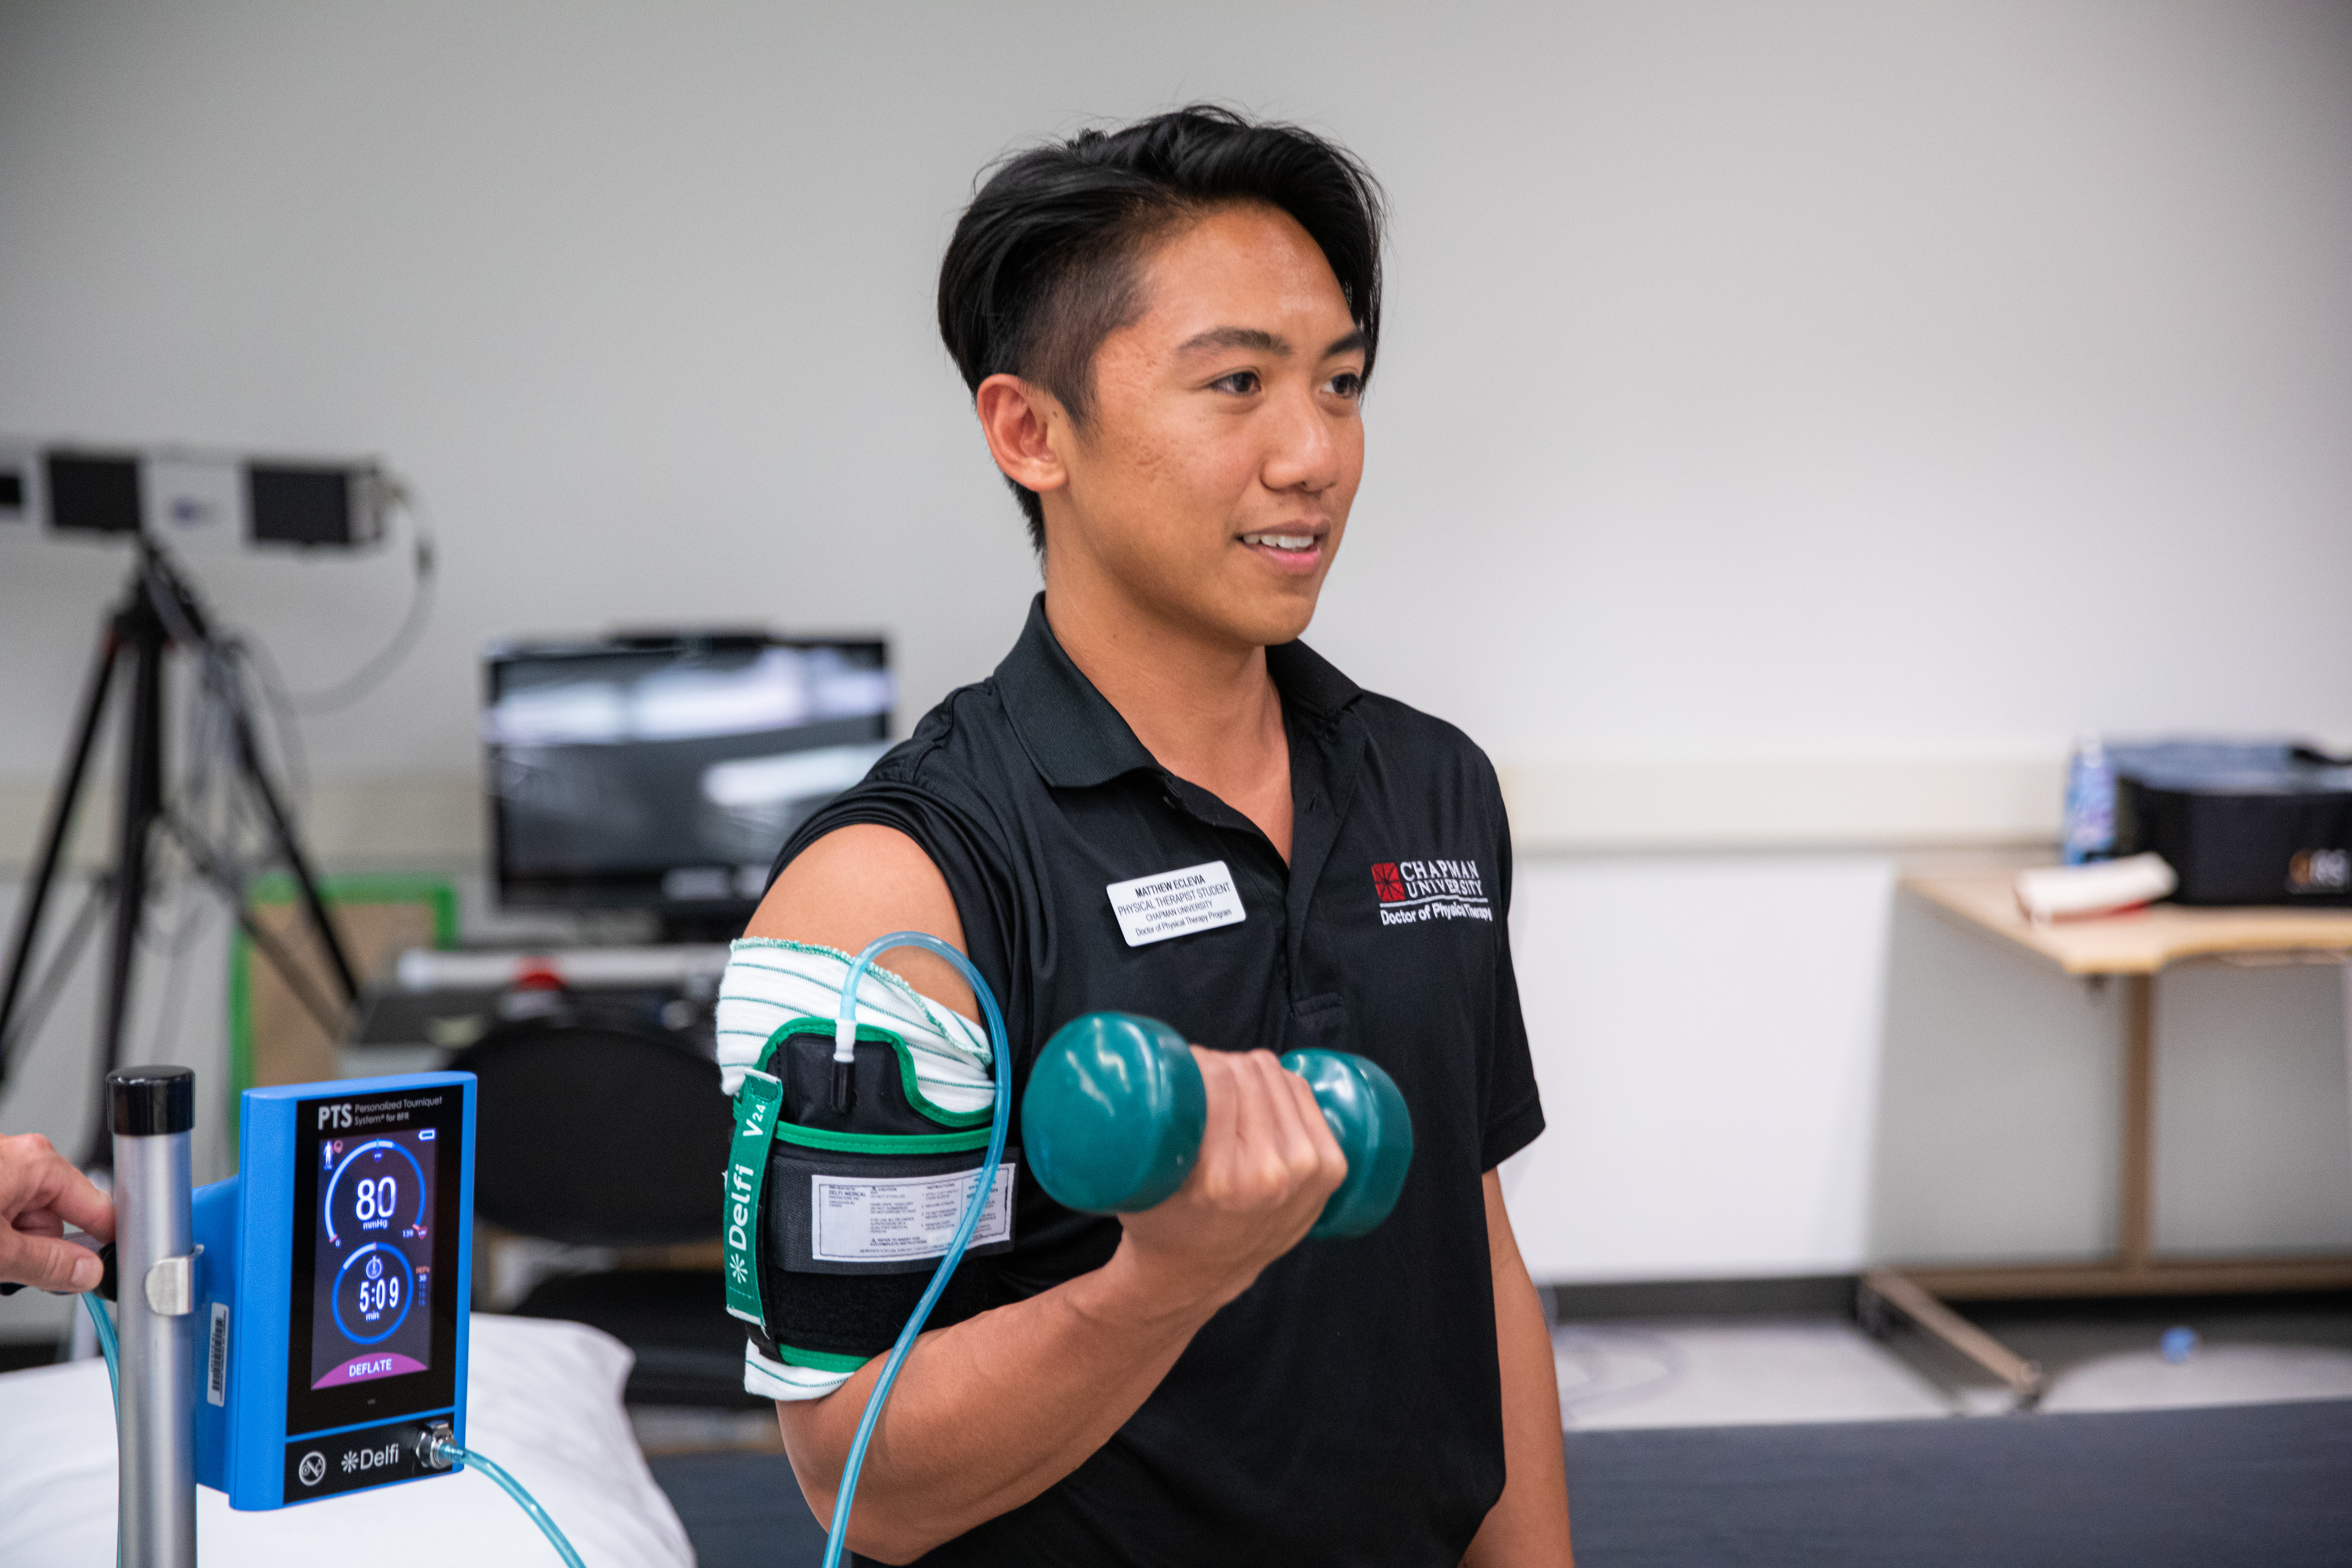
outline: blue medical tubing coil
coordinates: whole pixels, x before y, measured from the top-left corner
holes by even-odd
[[[993,993],[964,953],[926,932],[899,931],[882,936],[867,945],[852,963],[843,986],[836,1026],[836,1045],[855,1041],[856,990],[877,955],[895,948],[910,946],[935,953],[954,966],[971,985],[988,1027],[997,1084],[991,1138],[964,1215],[929,1283],[901,1331],[867,1400],[845,1461],[828,1536],[823,1568],[840,1568],[858,1477],[870,1437],[898,1373],[961,1259],[984,1212],[994,1185],[1007,1139],[1012,1104],[1012,1064],[1006,1031]]]

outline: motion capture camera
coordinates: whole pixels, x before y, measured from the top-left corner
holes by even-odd
[[[0,540],[28,530],[32,521],[42,510],[38,477],[38,452],[28,445],[0,439]]]
[[[473,1074],[439,1072],[251,1089],[243,1094],[239,1175],[194,1193],[195,1480],[226,1494],[234,1509],[264,1510],[447,1473],[464,1442],[476,1093]]]
[[[279,546],[357,550],[381,543],[397,489],[373,460],[280,459],[172,449],[145,451],[87,449],[0,441],[0,538],[40,518],[53,538],[145,537],[194,553]]]

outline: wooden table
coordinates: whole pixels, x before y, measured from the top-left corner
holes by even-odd
[[[2003,1379],[2029,1406],[2042,1391],[2042,1373],[1943,1305],[1944,1300],[2213,1293],[2352,1288],[2352,1257],[2287,1257],[2211,1259],[2161,1258],[2153,1252],[2154,975],[2174,963],[2200,958],[2262,956],[2342,959],[2352,954],[2352,911],[2259,908],[2196,909],[2164,904],[2118,916],[2035,925],[2019,912],[2010,874],[1906,879],[1900,885],[1956,922],[1998,940],[2027,960],[2050,964],[2073,976],[2120,979],[2126,997],[2120,1235],[2116,1252],[2103,1259],[2076,1263],[1876,1270],[1863,1279],[1865,1313],[1891,1307]]]

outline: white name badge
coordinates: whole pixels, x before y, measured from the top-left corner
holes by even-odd
[[[812,1174],[813,1217],[812,1255],[820,1261],[867,1263],[944,1256],[981,1174],[976,1171],[931,1176],[862,1180]],[[1014,1167],[1008,1161],[1002,1164],[969,1246],[977,1247],[1006,1240],[1012,1236],[1010,1198]]]
[[[1216,861],[1107,885],[1107,893],[1127,943],[1132,948],[1243,921],[1246,916],[1225,862]]]

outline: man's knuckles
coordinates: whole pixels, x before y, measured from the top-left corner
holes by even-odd
[[[1204,1171],[1200,1191],[1202,1199],[1217,1208],[1239,1212],[1276,1208],[1285,1205],[1304,1191],[1334,1187],[1345,1170],[1343,1162],[1336,1174],[1310,1151],[1297,1153],[1271,1149],[1255,1156],[1235,1156]]]

